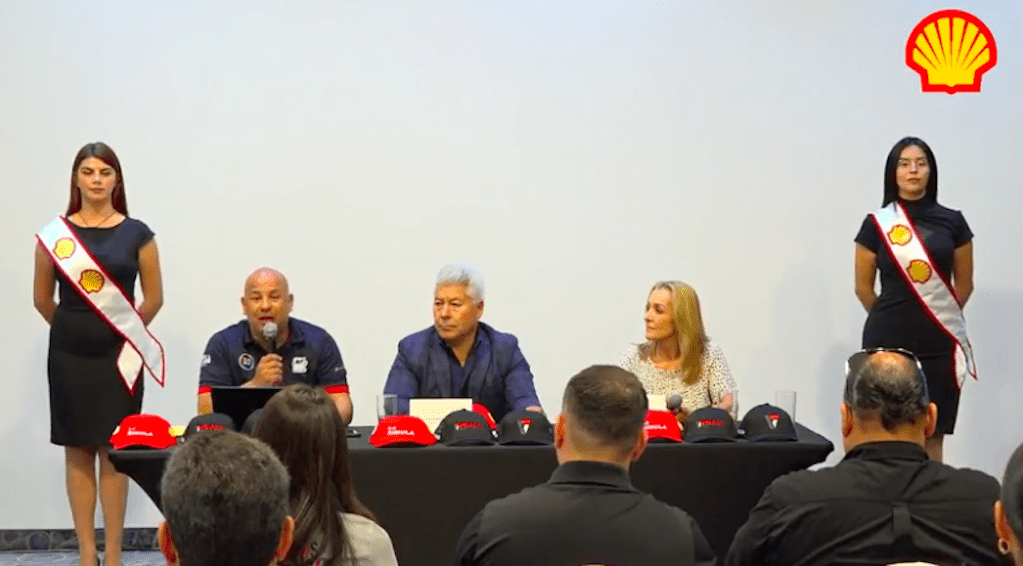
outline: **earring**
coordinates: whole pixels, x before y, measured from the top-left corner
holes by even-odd
[[[1011,549],[1009,542],[1005,539],[999,538],[997,543],[999,552],[1003,555],[1009,555]]]

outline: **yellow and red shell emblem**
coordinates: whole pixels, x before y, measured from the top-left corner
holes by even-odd
[[[930,278],[932,274],[932,269],[926,261],[917,259],[910,261],[907,271],[911,280],[917,283],[926,283]]]
[[[899,224],[894,226],[887,234],[889,239],[893,244],[900,245],[904,245],[908,243],[912,240],[912,232],[904,225]]]
[[[65,237],[57,240],[54,245],[53,252],[56,257],[62,260],[72,256],[76,250],[76,246],[73,239]]]
[[[92,293],[97,292],[103,288],[105,284],[105,278],[98,270],[87,269],[82,272],[79,279],[80,286],[88,293]]]
[[[949,94],[980,91],[982,75],[997,63],[997,48],[992,34],[983,22],[971,14],[960,10],[949,9],[936,12],[923,19],[912,31],[906,44],[906,64],[920,75],[923,92],[945,92]]]

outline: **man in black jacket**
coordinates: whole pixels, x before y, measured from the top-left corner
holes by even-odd
[[[879,564],[920,561],[944,565],[1001,565],[991,510],[1000,490],[997,480],[979,471],[955,468],[929,459],[924,448],[926,437],[934,430],[938,409],[929,400],[921,367],[912,353],[900,350],[860,352],[849,359],[841,417],[846,456],[836,467],[793,473],[777,479],[769,487],[736,536],[727,557],[727,565],[772,565]]]
[[[644,425],[648,402],[642,386],[633,374],[614,366],[592,366],[571,379],[564,394],[562,412],[555,426],[555,444],[559,465],[548,482],[486,505],[464,530],[455,555],[458,566],[510,566],[514,565],[575,566],[586,564],[643,565],[714,565],[717,559],[692,517],[635,489],[630,482],[628,468],[640,456],[646,445]]]

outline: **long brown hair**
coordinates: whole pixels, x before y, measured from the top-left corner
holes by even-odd
[[[669,291],[672,298],[673,319],[681,357],[681,373],[686,384],[692,384],[699,380],[703,371],[702,360],[707,341],[697,294],[691,286],[681,281],[663,281],[654,284],[649,293],[662,289]],[[648,360],[654,351],[655,343],[648,341],[638,346],[641,358]]]
[[[282,564],[296,566],[318,563],[323,566],[340,566],[348,559],[350,545],[340,513],[353,513],[375,520],[375,516],[358,500],[352,481],[346,438],[346,428],[332,400],[322,389],[303,384],[295,384],[287,387],[272,397],[266,404],[262,415],[253,432],[253,436],[267,443],[278,455],[291,474],[290,495],[290,510],[296,524],[293,545]]]
[[[102,142],[95,142],[84,145],[78,152],[74,160],[71,172],[70,193],[66,216],[76,213],[82,208],[81,192],[77,184],[77,171],[84,158],[95,157],[114,169],[116,176],[116,182],[111,195],[113,209],[128,217],[126,201],[124,180],[120,162],[115,152],[109,146]]]

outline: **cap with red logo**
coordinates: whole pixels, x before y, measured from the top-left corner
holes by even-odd
[[[382,418],[372,433],[369,440],[371,444],[378,447],[391,446],[396,447],[407,446],[411,447],[420,446],[429,446],[436,443],[436,439],[422,419],[408,415],[396,415]]]
[[[682,442],[682,437],[681,428],[676,418],[671,412],[664,410],[648,410],[646,417],[644,426],[649,442],[658,443]]]
[[[764,442],[773,441],[790,442],[798,440],[796,430],[790,416],[783,409],[767,404],[762,404],[750,409],[742,420],[742,426],[747,440],[755,442]]]
[[[544,414],[539,412],[522,410],[509,413],[503,417],[498,427],[498,442],[503,445],[548,445],[553,444],[553,427]]]
[[[184,435],[185,440],[189,439],[195,434],[199,432],[211,430],[235,430],[235,423],[231,417],[222,413],[209,413],[194,417],[189,422],[185,430]]]
[[[693,411],[687,419],[683,437],[686,442],[693,443],[732,442],[737,440],[738,435],[734,421],[729,413],[723,409],[716,407],[706,407]]]
[[[114,431],[109,440],[114,450],[118,450],[127,448],[154,449],[164,449],[175,445],[177,440],[171,433],[171,427],[168,421],[158,415],[148,414],[135,414],[125,417]]]
[[[485,416],[475,411],[459,410],[451,413],[442,420],[436,431],[440,438],[440,442],[448,446],[471,445],[491,445],[495,443],[493,432]]]

